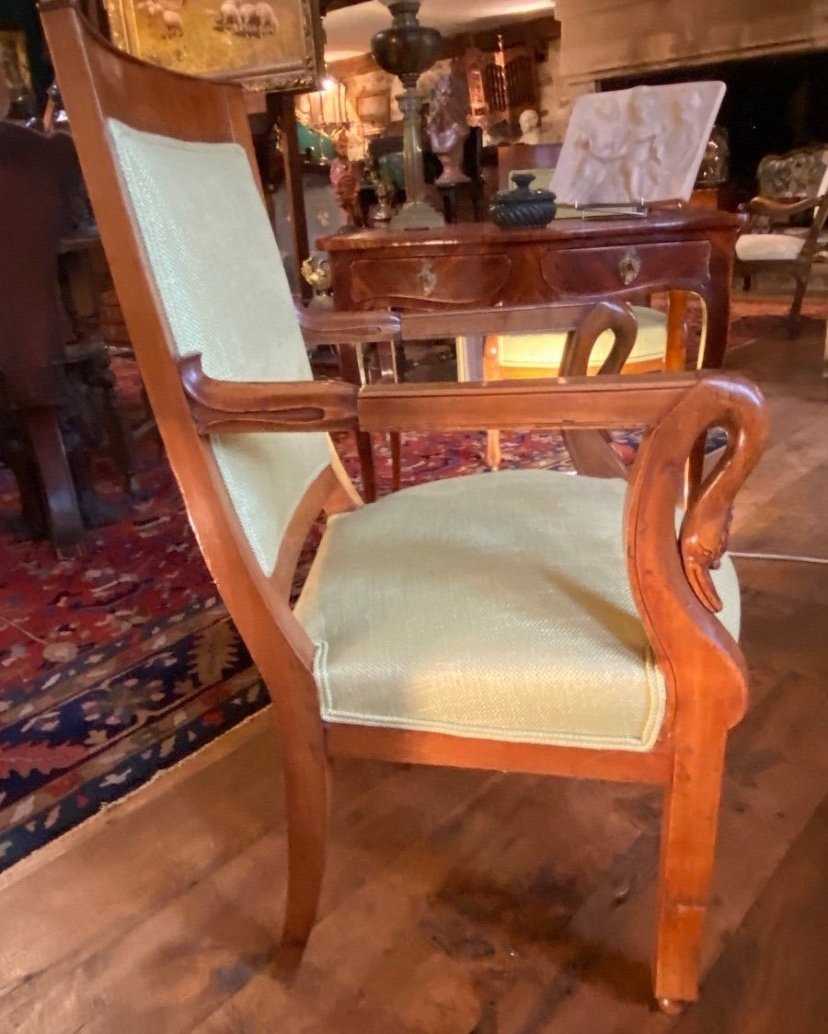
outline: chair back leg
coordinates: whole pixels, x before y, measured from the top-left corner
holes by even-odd
[[[291,971],[299,965],[316,918],[325,865],[330,806],[330,765],[324,754],[315,755],[310,752],[288,752],[284,760],[284,769],[288,849],[288,883],[280,959],[282,970]]]
[[[59,425],[57,409],[51,405],[25,410],[25,421],[40,474],[51,538],[57,549],[73,549],[84,536],[84,527],[80,511],[75,484]]]

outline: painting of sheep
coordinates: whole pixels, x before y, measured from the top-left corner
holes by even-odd
[[[142,59],[188,73],[242,81],[246,86],[262,89],[313,89],[317,87],[322,70],[321,35],[317,0],[106,0],[115,45]]]

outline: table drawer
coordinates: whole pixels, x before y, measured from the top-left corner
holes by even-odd
[[[626,289],[633,290],[659,287],[689,287],[703,285],[709,280],[710,246],[709,241],[691,241],[678,244],[669,243],[587,248],[575,250],[549,249],[542,254],[540,261],[542,277],[556,297],[601,295]]]
[[[356,259],[349,264],[351,304],[409,302],[428,304],[450,304],[461,306],[496,302],[509,274],[512,260],[505,254],[467,255],[407,257]]]

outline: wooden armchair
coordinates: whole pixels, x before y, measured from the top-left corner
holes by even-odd
[[[813,263],[819,251],[819,239],[828,218],[828,147],[812,149],[802,149],[783,155],[767,155],[759,164],[758,175],[760,194],[743,207],[751,218],[736,243],[735,274],[744,277],[747,287],[752,276],[762,273],[774,273],[793,277],[795,285],[789,316],[789,334],[794,337],[798,330],[801,310]],[[798,218],[800,223],[798,228],[791,221]],[[805,225],[801,225],[802,217],[807,217]]]
[[[760,393],[742,378],[722,374],[585,378],[480,384],[352,384],[311,381],[303,340],[260,195],[240,89],[152,68],[118,53],[89,32],[69,0],[45,0],[43,20],[124,312],[166,447],[206,561],[269,689],[282,742],[289,825],[289,875],[283,937],[285,957],[298,961],[313,927],[324,866],[331,756],[349,756],[659,784],[665,796],[654,992],[667,1010],[696,997],[702,932],[711,876],[726,738],[746,707],[746,669],[737,644],[739,589],[724,550],[732,499],[762,449],[766,422]],[[617,473],[598,429],[632,425],[649,427],[629,481],[522,470],[432,482],[362,507],[323,431],[350,428],[370,432],[532,426],[563,429],[580,441],[580,466],[591,473]],[[586,310],[553,307],[443,314],[452,327],[465,321],[485,333],[570,327]],[[710,425],[727,428],[730,446],[675,530],[685,459]],[[401,321],[388,312],[331,318],[323,339],[399,334]],[[328,516],[326,532],[297,607],[288,603],[292,572],[306,532],[321,510]],[[609,325],[622,351],[631,345],[629,312],[606,303],[582,320],[581,349]],[[403,317],[403,334],[428,331],[426,315]]]

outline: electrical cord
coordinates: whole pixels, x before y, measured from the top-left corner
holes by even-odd
[[[807,563],[820,564],[828,564],[828,558],[796,555],[790,555],[770,553],[759,553],[728,550],[728,555],[736,558]]]

